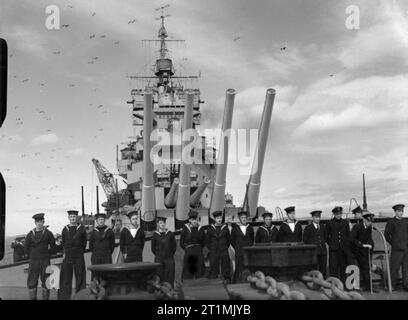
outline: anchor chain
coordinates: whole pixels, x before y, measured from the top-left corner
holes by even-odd
[[[178,298],[178,294],[172,287],[169,282],[160,282],[160,277],[156,275],[152,279],[147,281],[147,291],[153,294],[156,299],[159,300],[177,300]]]
[[[301,278],[309,289],[323,292],[322,299],[343,300],[365,300],[358,292],[348,292],[344,291],[344,285],[340,280],[334,277],[330,277],[325,280],[322,274],[319,271],[316,270],[305,273]],[[265,276],[263,272],[258,271],[251,275],[247,276],[247,280],[251,285],[253,287],[266,292],[272,299],[289,300],[306,300],[307,298],[304,293],[296,290],[290,290],[290,287],[286,283],[277,281],[273,278],[269,276]]]
[[[249,275],[247,279],[251,284],[251,286],[255,287],[261,290],[266,291],[269,296],[273,299],[288,300],[306,300],[306,296],[300,291],[290,290],[289,286],[282,282],[278,282],[273,278],[269,276],[265,276],[262,271],[258,271],[253,275]]]
[[[322,290],[328,298],[332,299],[345,300],[366,300],[358,292],[352,291],[348,292],[344,291],[344,286],[342,282],[338,278],[334,277],[328,277],[325,281],[321,271],[313,270],[301,276],[301,280],[305,282],[308,288],[315,290]]]

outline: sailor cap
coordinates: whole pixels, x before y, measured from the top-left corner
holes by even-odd
[[[35,221],[42,220],[44,220],[44,215],[46,214],[42,213],[37,213],[38,214],[34,214],[32,217]]]

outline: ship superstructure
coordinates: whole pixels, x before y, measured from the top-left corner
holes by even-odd
[[[185,79],[197,79],[199,76],[176,76],[173,61],[169,56],[168,43],[182,40],[168,39],[168,34],[165,25],[165,15],[161,14],[161,24],[158,34],[158,39],[142,41],[158,42],[160,47],[158,56],[152,68],[152,75],[129,76],[129,78],[141,80],[143,87],[131,89],[131,100],[126,102],[132,106],[132,117],[134,132],[134,139],[121,149],[117,161],[117,168],[119,173],[126,181],[133,196],[133,204],[136,209],[141,208],[143,177],[144,141],[145,137],[143,130],[144,117],[145,92],[151,92],[153,99],[153,129],[158,133],[164,131],[168,133],[174,141],[162,142],[157,154],[164,160],[160,163],[154,165],[154,194],[156,210],[173,209],[176,205],[178,178],[180,174],[181,160],[181,140],[186,104],[186,91],[193,95],[192,129],[199,130],[201,116],[200,107],[203,102],[200,98],[200,88],[186,88]],[[202,141],[202,150],[197,150],[202,157],[202,163],[193,165],[190,171],[191,200],[190,205],[196,208],[209,208],[210,204],[212,186],[210,182],[214,174],[215,150],[210,141],[204,136],[199,136]],[[150,220],[148,216],[144,219]]]

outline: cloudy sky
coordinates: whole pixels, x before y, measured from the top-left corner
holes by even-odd
[[[341,205],[348,210],[349,198],[356,197],[361,204],[362,193],[361,186],[362,172],[366,173],[369,208],[375,212],[389,212],[391,205],[408,200],[408,146],[405,139],[408,134],[408,3],[402,0],[328,1],[324,0],[200,1],[174,0],[169,2],[140,0],[112,1],[55,1],[3,0],[0,5],[0,35],[9,43],[9,64],[8,117],[0,132],[0,169],[7,183],[7,235],[26,232],[31,226],[31,214],[40,211],[46,212],[53,231],[59,231],[66,222],[65,210],[73,208],[80,209],[80,186],[84,185],[87,212],[96,210],[94,190],[97,179],[91,160],[94,156],[115,173],[115,145],[128,140],[132,133],[130,117],[130,90],[139,85],[125,76],[145,73],[155,57],[155,48],[142,43],[142,39],[155,37],[158,29],[155,8],[167,3],[171,4],[166,26],[171,37],[186,40],[185,44],[175,45],[170,48],[179,72],[202,75],[200,81],[188,85],[200,87],[202,95],[202,129],[220,127],[225,90],[234,87],[237,91],[233,123],[234,128],[258,128],[266,89],[271,86],[277,91],[261,188],[260,203],[271,211],[277,206],[296,205],[300,217],[319,207],[328,215],[333,205]],[[239,166],[231,166],[228,171],[227,191],[233,194],[237,205],[242,202],[248,177],[238,175]],[[50,4],[59,5],[63,27],[59,30],[47,30],[45,7]],[[348,5],[358,6],[360,13],[360,30],[350,30],[345,27]]]

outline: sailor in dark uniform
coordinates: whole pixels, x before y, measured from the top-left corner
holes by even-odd
[[[302,228],[300,224],[295,218],[295,206],[291,206],[284,209],[286,211],[288,219],[282,223],[279,230],[278,237],[279,242],[302,242]]]
[[[397,204],[392,207],[395,213],[394,218],[387,222],[384,234],[386,239],[392,247],[391,252],[390,263],[390,267],[392,283],[394,289],[398,280],[399,271],[402,266],[402,278],[403,286],[404,290],[408,290],[408,224],[403,218],[404,209],[405,205],[401,204]]]
[[[356,224],[353,227],[350,234],[350,249],[357,261],[358,266],[360,271],[362,287],[363,290],[370,290],[370,276],[371,268],[369,256],[374,248],[374,242],[372,238],[372,221],[374,216],[375,215],[369,212],[365,212],[362,216],[362,219]]]
[[[175,266],[174,255],[176,251],[176,242],[175,237],[173,232],[169,231],[166,227],[166,217],[157,217],[157,224],[158,228],[154,233],[152,237],[151,244],[151,248],[152,252],[155,256],[154,261],[160,263],[159,272],[158,271],[161,281],[168,282],[172,286],[174,286],[175,270]]]
[[[327,223],[326,230],[326,241],[329,247],[329,267],[330,275],[339,278],[343,283],[345,280],[345,270],[350,261],[349,239],[350,233],[350,228],[348,222],[342,218],[343,211],[342,207],[335,207],[332,211],[334,218]]]
[[[124,257],[124,262],[143,262],[143,251],[145,243],[145,235],[144,230],[140,227],[138,223],[139,216],[137,211],[128,212],[128,216],[130,220],[130,225],[122,229],[120,237],[120,249]]]
[[[60,284],[59,299],[63,300],[67,300],[71,299],[72,291],[72,284],[73,272],[75,275],[75,294],[86,287],[86,271],[85,267],[84,254],[87,244],[87,235],[84,226],[78,223],[78,211],[74,210],[69,210],[68,212],[69,224],[63,228],[61,235],[62,235],[62,244],[64,252],[63,262],[62,263],[60,277]]]
[[[89,248],[92,253],[91,257],[91,261],[92,265],[103,264],[112,264],[112,254],[114,250],[115,246],[115,237],[112,229],[105,225],[106,215],[101,213],[95,214],[95,218],[97,226],[90,234],[89,243]]]
[[[183,279],[201,278],[204,274],[204,266],[203,249],[205,242],[205,235],[204,231],[199,224],[197,218],[199,214],[195,211],[190,211],[188,217],[189,215],[189,222],[183,226],[180,237],[180,246],[184,251]]]
[[[354,220],[355,218],[358,222],[359,221],[363,219],[363,209],[359,206],[358,206],[352,210],[353,216],[354,214]]]
[[[326,230],[325,225],[320,225],[320,220],[322,211],[317,210],[311,212],[312,219],[312,223],[305,227],[303,235],[303,242],[306,244],[316,244],[317,248],[318,270],[323,274],[324,278],[326,278],[327,263],[327,254],[326,241],[325,243],[326,237]]]
[[[235,251],[235,270],[233,278],[233,284],[247,279],[242,279],[242,273],[244,266],[244,256],[243,247],[250,246],[254,245],[254,231],[252,227],[248,224],[247,217],[247,212],[241,210],[238,215],[240,222],[232,225],[231,236],[231,244]]]
[[[257,229],[255,237],[255,243],[269,243],[278,242],[278,231],[276,227],[272,225],[272,213],[268,212],[266,212],[262,215],[264,219],[264,224]]]
[[[231,275],[231,263],[228,250],[231,242],[230,232],[228,226],[222,223],[223,216],[222,215],[222,211],[215,211],[213,215],[215,222],[208,227],[206,235],[206,245],[209,250],[210,267],[209,274],[209,278],[218,278],[221,269],[221,274],[223,279],[230,281]]]
[[[50,264],[50,254],[55,253],[56,249],[54,236],[48,229],[44,227],[44,213],[38,213],[33,216],[36,227],[28,233],[25,239],[25,251],[29,256],[30,261],[29,264],[27,284],[29,291],[29,300],[37,300],[37,292],[38,280],[40,277],[42,284],[42,300],[49,300],[49,290],[46,285],[46,277],[47,279],[46,269]]]

